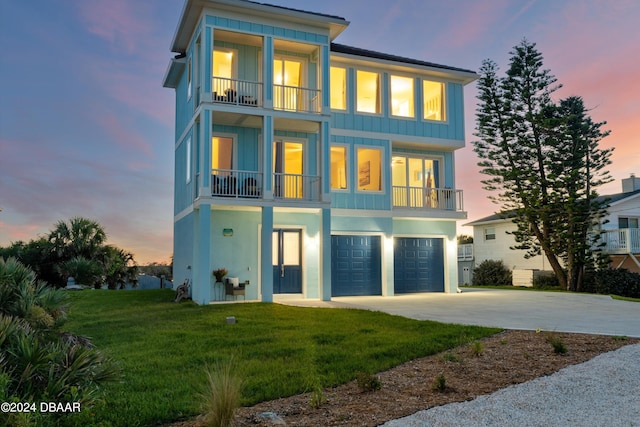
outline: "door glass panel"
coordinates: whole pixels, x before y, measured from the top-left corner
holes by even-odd
[[[278,266],[279,264],[279,233],[276,231],[273,232],[272,241],[272,265],[274,266]]]
[[[276,141],[274,144],[273,161],[274,173],[279,175],[276,176],[276,195],[281,197],[292,198],[303,198],[303,172],[304,156],[302,143]]]
[[[274,92],[274,107],[280,109],[297,111],[298,96],[298,92],[297,88],[301,86],[301,79],[302,63],[298,61],[279,59],[274,59],[274,83],[276,86]]]
[[[283,232],[283,265],[292,266],[296,266],[300,265],[300,236],[299,232],[295,231],[296,232]]]

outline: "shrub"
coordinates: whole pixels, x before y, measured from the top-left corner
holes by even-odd
[[[569,351],[568,350],[565,344],[561,338],[555,335],[551,334],[547,337],[547,343],[548,341],[551,345],[553,349],[556,354],[565,354]]]
[[[537,289],[548,289],[559,288],[560,284],[556,276],[551,272],[539,272],[538,274],[534,274],[533,283],[533,287]]]
[[[602,294],[612,294],[627,297],[636,298],[640,298],[640,274],[634,273],[624,269],[605,268],[587,274],[583,283],[581,291]]]
[[[439,374],[434,381],[432,385],[432,390],[435,391],[442,391],[446,390],[447,386],[446,385],[446,378],[444,374]]]
[[[484,260],[479,266],[474,269],[472,284],[475,286],[508,286],[512,285],[512,272],[506,267],[502,261],[498,260]]]
[[[356,379],[358,386],[362,392],[366,392],[380,390],[382,385],[380,380],[377,376],[365,373],[366,372],[356,372]]]
[[[205,371],[207,382],[205,390],[202,394],[202,399],[205,415],[206,425],[210,427],[228,427],[233,426],[235,411],[240,405],[242,385],[242,381],[236,374],[233,367],[233,361],[231,359],[225,363],[220,362],[216,364],[214,368],[206,367]]]
[[[0,257],[0,397],[2,401],[29,402],[42,401],[81,402],[83,407],[89,407],[97,402],[99,395],[99,387],[103,382],[115,379],[120,375],[117,365],[105,357],[84,338],[61,332],[60,328],[66,318],[66,291],[49,287],[46,283],[36,281],[34,271],[12,258],[5,260]],[[56,425],[56,414],[40,414],[36,412],[21,414],[0,414],[0,424],[10,425],[19,423],[39,425]]]

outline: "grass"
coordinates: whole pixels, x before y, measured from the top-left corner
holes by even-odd
[[[640,298],[627,297],[615,295],[612,294],[610,295],[612,299],[625,301],[634,302],[640,302]]]
[[[82,413],[64,418],[70,425],[149,426],[192,417],[200,412],[198,394],[206,383],[205,367],[233,359],[236,372],[244,383],[241,405],[251,405],[259,402],[309,391],[309,384],[318,384],[322,387],[336,386],[354,379],[356,371],[379,372],[412,359],[444,351],[495,333],[499,329],[446,324],[429,321],[418,321],[367,310],[306,308],[260,303],[198,306],[190,302],[172,303],[174,294],[171,290],[125,291],[88,290],[71,294],[71,310],[66,329],[91,338],[94,344],[119,362],[124,374],[121,381],[106,385],[103,405],[83,409]],[[226,325],[226,316],[235,316],[238,324]]]

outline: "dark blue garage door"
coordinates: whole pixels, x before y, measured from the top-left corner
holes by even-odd
[[[346,296],[381,295],[381,240],[379,236],[332,236],[332,296]]]
[[[435,238],[396,238],[394,250],[394,283],[395,293],[434,292],[444,292],[444,262],[443,239]]]

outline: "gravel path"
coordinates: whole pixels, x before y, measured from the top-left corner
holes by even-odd
[[[640,344],[625,346],[618,350],[600,355],[585,363],[567,367],[554,374],[501,390],[490,395],[483,396],[467,402],[449,404],[419,412],[411,416],[388,422],[382,426],[388,427],[503,426],[564,426],[601,426],[605,427],[640,426]]]

